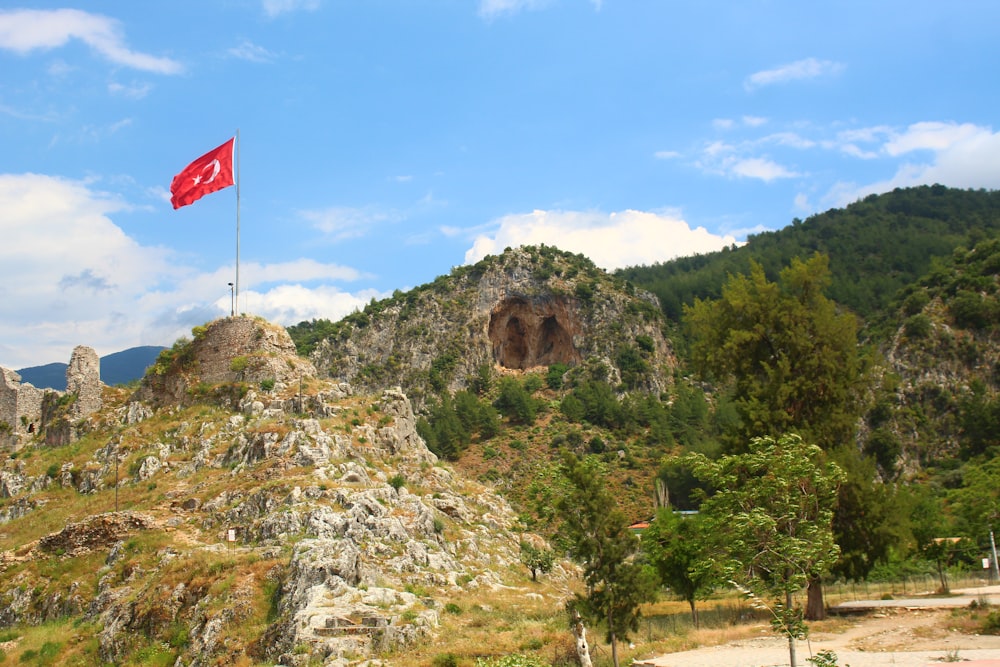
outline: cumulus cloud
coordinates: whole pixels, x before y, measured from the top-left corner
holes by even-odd
[[[837,75],[844,69],[845,65],[833,61],[816,59],[812,57],[786,64],[767,70],[759,71],[750,75],[744,82],[745,89],[751,91],[762,87]]]
[[[0,365],[13,369],[68,359],[75,345],[92,346],[102,355],[139,345],[170,345],[194,326],[230,313],[233,265],[203,271],[188,265],[167,248],[144,246],[126,234],[112,219],[130,204],[97,189],[95,181],[78,181],[42,174],[0,174],[0,210],[4,211],[4,232],[0,255]],[[253,312],[287,325],[318,316],[336,320],[380,295],[366,289],[352,294],[330,285],[365,277],[350,267],[305,259],[271,264],[241,263],[240,303],[242,312]]]
[[[1000,134],[987,127],[965,124],[938,122],[919,122],[911,125],[901,132],[889,132],[880,150],[881,154],[906,160],[899,165],[894,175],[885,180],[864,185],[840,182],[834,185],[823,199],[828,206],[843,206],[870,194],[886,192],[898,187],[907,187],[937,183],[955,188],[996,188],[1000,180]]]
[[[79,39],[109,61],[130,68],[161,74],[178,74],[183,69],[180,63],[169,58],[154,56],[129,49],[126,45],[119,21],[111,18],[74,9],[40,10],[19,9],[0,12],[0,47],[23,55],[35,50],[50,50],[63,46],[73,39]]]
[[[544,244],[556,246],[563,250],[585,255],[606,270],[666,261],[675,257],[712,252],[737,243],[733,236],[712,234],[702,227],[692,228],[679,214],[671,212],[649,212],[630,210],[612,213],[536,210],[530,213],[509,215],[496,221],[494,232],[478,234],[465,256],[465,263],[473,263],[490,254],[499,254],[507,247]]]
[[[327,319],[335,321],[355,311],[363,309],[373,298],[377,300],[387,298],[390,294],[371,289],[362,290],[356,293],[350,293],[328,285],[309,287],[299,284],[282,284],[265,291],[252,289],[243,293],[241,301],[245,310],[261,316],[270,321],[287,326],[314,319]],[[230,303],[227,297],[217,301],[215,305],[228,312]]]

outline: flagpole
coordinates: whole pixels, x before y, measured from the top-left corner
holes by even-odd
[[[240,168],[239,164],[240,144],[240,131],[237,127],[236,136],[236,220],[236,264],[235,287],[235,292],[236,312],[239,313],[239,271],[240,249]]]

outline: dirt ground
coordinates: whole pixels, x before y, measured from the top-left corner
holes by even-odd
[[[923,667],[949,662],[961,663],[965,667],[1000,667],[1000,636],[974,634],[969,624],[957,622],[955,611],[947,609],[923,609],[902,607],[879,610],[867,614],[833,622],[824,622],[820,628],[813,628],[809,639],[796,642],[797,666],[812,667],[808,659],[822,651],[834,651],[840,667]],[[789,665],[788,643],[772,634],[769,628],[761,626],[759,637],[734,641],[727,644],[668,654],[634,664],[651,667],[767,667]]]

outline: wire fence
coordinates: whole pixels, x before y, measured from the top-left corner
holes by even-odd
[[[937,573],[920,573],[906,575],[890,581],[839,582],[825,582],[824,587],[824,602],[829,607],[845,601],[873,600],[908,597],[917,597],[940,594],[941,582]],[[771,615],[767,610],[755,608],[745,599],[736,594],[721,593],[722,597],[697,602],[699,629],[725,628],[743,624],[770,621]],[[694,629],[695,625],[690,610],[644,615],[638,632],[645,640],[650,642],[685,634]],[[986,571],[964,570],[948,571],[946,579],[950,590],[982,587],[999,583]],[[804,604],[806,591],[802,591],[797,601]]]

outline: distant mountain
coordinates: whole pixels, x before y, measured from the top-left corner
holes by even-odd
[[[162,346],[139,346],[101,357],[101,380],[108,385],[126,384],[142,378],[147,368],[154,363],[160,352],[166,348]],[[23,381],[39,388],[49,388],[65,392],[67,363],[51,363],[42,366],[30,367],[17,370]]]

